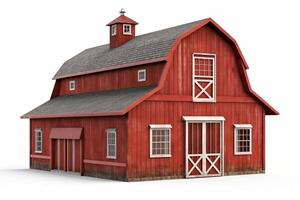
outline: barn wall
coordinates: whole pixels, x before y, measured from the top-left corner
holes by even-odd
[[[256,172],[264,170],[263,119],[263,110],[261,106],[256,103],[216,103],[212,104],[208,103],[176,102],[145,101],[130,112],[128,116],[129,121],[128,128],[128,176],[129,180],[133,180],[142,178],[165,177],[181,177],[184,175],[185,163],[185,135],[184,122],[181,116],[224,116],[225,118],[225,159],[225,173],[229,174],[234,173]],[[172,158],[150,158],[149,153],[150,137],[149,124],[172,124],[171,147]],[[233,124],[248,123],[253,125],[252,155],[234,155],[234,129]]]
[[[93,74],[74,77],[57,80],[57,85],[54,89],[54,96],[58,96],[65,95],[74,94],[86,92],[91,92],[109,90],[125,88],[140,87],[152,85],[157,85],[162,71],[163,63],[156,63],[152,64],[143,65],[136,67],[132,67],[123,69],[97,73]],[[146,81],[138,82],[138,78],[137,73],[139,69],[146,69],[147,77]],[[74,79],[76,83],[76,87],[75,91],[69,91],[69,81]]]
[[[30,155],[46,156],[50,156],[50,142],[49,135],[52,127],[83,127],[83,159],[85,160],[113,162],[118,165],[119,163],[126,166],[110,166],[110,164],[97,164],[83,163],[83,174],[85,175],[108,178],[126,180],[127,147],[127,115],[122,117],[102,117],[80,118],[49,119],[31,119],[30,142],[31,140],[30,151]],[[117,128],[117,159],[106,159],[106,128]],[[41,128],[43,132],[43,151],[41,155],[34,152],[34,128]],[[50,159],[31,158],[31,167],[41,169],[50,169]]]
[[[240,77],[239,68],[240,68],[239,63],[236,58],[236,53],[226,39],[224,39],[221,35],[208,25],[196,31],[181,41],[180,45],[175,50],[170,65],[171,66],[162,90],[157,94],[186,95],[192,97],[192,53],[207,53],[216,54],[216,93],[217,97],[227,96],[248,96],[243,86],[243,83]]]

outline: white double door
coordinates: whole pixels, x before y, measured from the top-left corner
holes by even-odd
[[[186,178],[195,177],[219,176],[223,175],[223,121],[186,121]]]

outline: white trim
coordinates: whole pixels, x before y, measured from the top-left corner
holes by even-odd
[[[165,158],[172,157],[171,150],[172,149],[171,146],[171,130],[172,126],[169,124],[151,124],[149,125],[150,129],[150,143],[149,148],[150,158]],[[167,130],[169,133],[169,139],[168,143],[169,145],[169,149],[168,154],[153,154],[152,151],[152,147],[153,143],[152,140],[153,130]]]
[[[167,129],[172,128],[172,125],[170,124],[149,124],[149,127],[153,129],[162,128],[163,129]]]
[[[234,155],[251,155],[252,153],[252,125],[250,124],[234,124],[234,151]],[[249,151],[245,152],[239,152],[237,148],[237,138],[238,130],[244,130],[242,129],[247,130],[249,130]]]
[[[76,87],[75,80],[70,80],[69,83],[69,89],[70,91],[74,91]]]
[[[131,35],[132,33],[132,25],[130,24],[123,24],[123,35]],[[125,26],[129,26],[129,32],[125,32]]]
[[[193,53],[192,56],[192,92],[193,102],[216,102],[216,54],[202,53]],[[195,59],[199,59],[212,60],[212,64],[213,76],[201,76],[195,75]],[[206,89],[209,88],[212,84],[212,97],[211,95],[207,93]],[[199,87],[201,91],[196,95],[195,92],[195,84]],[[200,83],[202,82],[208,82],[208,84],[203,88]],[[207,97],[208,98],[198,98],[204,93]],[[206,79],[206,78],[210,78],[211,79]]]
[[[221,148],[220,147],[221,151],[221,160],[222,158],[221,163],[221,176],[224,176],[225,175],[224,170],[225,166],[224,165],[224,156],[225,158],[224,153],[224,121],[221,121],[221,143],[220,142]]]
[[[42,148],[43,150],[42,146],[43,142],[43,133],[41,128],[37,128],[34,130],[35,136],[35,143],[34,141],[35,145],[35,153],[42,153]],[[40,150],[37,149],[37,142],[40,142]],[[40,134],[39,138],[40,136],[40,141],[37,141],[37,134],[40,133]]]
[[[234,124],[234,127],[237,128],[251,128],[254,127],[250,124]]]
[[[146,81],[146,69],[141,69],[139,70],[138,71],[138,82]],[[142,78],[140,78],[140,73],[144,73],[144,77]]]
[[[107,153],[106,158],[111,159],[116,159],[117,157],[117,133],[115,128],[111,128],[106,130],[107,142],[106,144],[107,148]],[[110,133],[114,133],[114,144],[109,144],[108,141],[108,136]],[[114,145],[114,149],[115,155],[109,155],[109,145]]]
[[[202,158],[202,172],[204,176],[207,175],[206,166],[206,160],[207,156],[206,149],[206,133],[207,135],[206,130],[206,122],[202,122],[202,154],[204,158],[203,160]]]
[[[111,36],[115,36],[117,33],[117,25],[115,24],[111,26]]]
[[[190,123],[195,122],[201,122],[199,121],[204,122],[204,121],[206,122],[215,121],[213,122],[220,121],[225,121],[225,118],[222,116],[183,116],[183,120],[185,121],[192,122]]]

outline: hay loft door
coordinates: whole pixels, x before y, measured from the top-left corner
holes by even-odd
[[[200,116],[186,116],[182,118],[185,120],[186,130],[185,128],[186,150],[186,156],[185,161],[186,167],[185,174],[187,178],[197,177],[220,176],[224,174],[224,163],[223,165],[224,158],[223,149],[224,117],[212,116],[206,116],[208,117]]]

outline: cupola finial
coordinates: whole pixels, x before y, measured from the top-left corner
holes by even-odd
[[[119,13],[121,14],[119,15],[123,15],[122,16],[126,13],[124,9],[125,8],[122,8]]]

